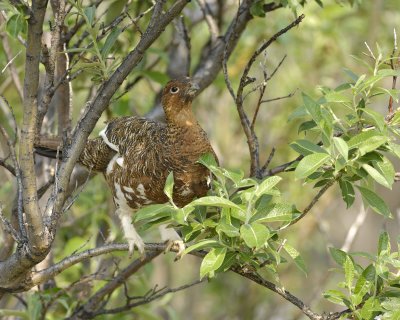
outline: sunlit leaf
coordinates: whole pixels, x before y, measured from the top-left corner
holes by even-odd
[[[293,247],[286,242],[283,247],[285,250],[293,260],[298,268],[307,275],[307,271],[305,263],[299,252]]]
[[[169,216],[170,216],[173,211],[175,210],[170,204],[166,203],[167,204],[156,204],[145,206],[140,209],[134,214],[133,221],[136,222],[144,220],[149,220],[157,218],[157,219],[162,217]]]
[[[347,253],[339,249],[332,247],[330,247],[329,250],[332,257],[336,262],[337,263],[341,266],[343,266],[345,262],[347,257]]]
[[[308,140],[306,140],[300,139],[290,144],[290,147],[300,154],[306,156],[310,154],[317,153],[328,153],[323,148],[315,144]]]
[[[376,193],[369,189],[364,187],[358,186],[357,187],[361,193],[364,200],[374,211],[386,217],[391,217],[392,215],[387,205],[382,198],[377,195]]]
[[[174,178],[172,170],[167,177],[164,188],[164,192],[171,201],[173,196]]]
[[[266,194],[277,184],[282,180],[282,178],[278,176],[273,176],[265,179],[257,186],[254,193],[257,198],[259,198],[261,195]]]
[[[240,231],[241,236],[244,241],[248,247],[257,249],[263,246],[269,237],[270,233],[267,227],[259,223],[254,222],[250,224],[245,224],[241,226]]]
[[[387,256],[390,252],[390,245],[389,234],[385,231],[383,231],[380,235],[378,245],[378,255],[381,255],[382,253],[386,253]]]
[[[295,177],[298,179],[306,178],[308,176],[313,173],[329,160],[330,156],[328,154],[324,153],[315,153],[307,156],[302,159],[297,166],[295,172]]]
[[[346,285],[349,290],[352,290],[352,285],[354,278],[355,271],[353,262],[349,256],[346,256],[343,267],[344,268]]]
[[[216,247],[220,247],[222,246],[218,241],[211,239],[205,239],[207,240],[202,240],[191,246],[185,249],[182,254],[183,255],[190,253],[191,251],[198,250],[206,248]]]
[[[363,169],[367,171],[370,176],[377,182],[385,187],[389,189],[391,189],[391,186],[383,175],[377,170],[373,167],[367,164],[363,164],[362,167]]]
[[[227,250],[226,248],[212,248],[209,253],[204,257],[200,267],[200,277],[201,279],[205,276],[207,275],[211,277],[215,276],[214,275],[214,271],[218,269],[222,264],[224,260]]]
[[[349,149],[347,144],[342,138],[338,137],[333,137],[333,141],[335,146],[338,151],[342,156],[345,160],[346,162],[348,159],[348,153]]]

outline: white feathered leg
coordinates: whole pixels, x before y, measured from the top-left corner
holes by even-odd
[[[129,249],[129,254],[131,258],[135,247],[137,247],[142,257],[144,254],[144,248],[145,246],[143,241],[135,229],[132,223],[132,216],[133,210],[129,207],[119,184],[115,183],[115,196],[114,198],[117,209],[116,208],[116,213],[119,218],[120,219],[124,235],[128,243]]]
[[[135,246],[138,250],[142,256],[144,255],[145,247],[145,246],[144,242],[135,229],[132,223],[131,211],[127,211],[123,209],[119,208],[116,211],[116,213],[119,218],[121,222],[122,227],[125,239],[127,240],[129,248],[129,256],[131,257],[133,253]]]

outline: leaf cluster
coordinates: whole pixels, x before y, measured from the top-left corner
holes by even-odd
[[[327,290],[323,296],[333,303],[347,307],[355,319],[398,319],[400,316],[400,249],[399,244],[396,251],[391,249],[389,236],[387,232],[382,232],[379,238],[378,248],[376,256],[365,252],[355,252],[350,254],[338,249],[330,248],[330,252],[333,258],[339,266],[344,275],[344,280],[337,285],[343,290]],[[361,257],[370,261],[366,267],[358,264],[356,260]],[[346,319],[349,314],[345,314],[341,318]]]

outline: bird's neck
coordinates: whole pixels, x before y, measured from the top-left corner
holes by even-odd
[[[198,130],[199,125],[191,109],[192,108],[185,108],[180,111],[180,112],[173,115],[166,115],[167,126],[171,126],[181,128],[187,130]]]

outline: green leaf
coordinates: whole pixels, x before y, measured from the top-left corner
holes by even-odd
[[[317,123],[319,123],[322,119],[321,106],[310,97],[304,93],[302,94],[304,105],[306,109],[311,116],[313,120]]]
[[[315,128],[317,125],[314,120],[309,120],[311,121],[306,121],[300,124],[299,128],[298,129],[298,133],[302,133],[301,132],[309,130]]]
[[[19,13],[17,13],[8,18],[7,22],[6,27],[7,32],[9,33],[11,37],[16,38],[20,33],[25,31],[26,29],[27,31],[27,22],[25,18]]]
[[[301,213],[295,208],[291,205],[287,203],[274,203],[268,206],[261,211],[256,213],[250,220],[251,223],[256,221],[260,223],[263,222],[289,222],[297,218]]]
[[[172,170],[167,177],[164,188],[164,192],[171,201],[172,201],[173,196],[174,178]]]
[[[391,187],[383,175],[380,174],[378,170],[377,170],[373,167],[367,164],[363,164],[362,167],[365,171],[366,170],[369,175],[377,182],[385,187],[389,189],[391,189]]]
[[[245,224],[241,226],[240,231],[241,236],[244,241],[248,247],[257,249],[262,247],[268,239],[270,235],[270,233],[267,227],[259,223],[254,222],[250,224]]]
[[[297,166],[295,170],[295,176],[298,180],[299,179],[305,178],[313,173],[318,170],[321,166],[327,162],[330,157],[328,154],[324,153],[315,153],[307,156],[302,159]]]
[[[29,315],[31,320],[37,320],[41,318],[42,304],[41,299],[39,295],[39,293],[35,292],[28,295],[27,304],[27,311]]]
[[[239,184],[242,180],[244,176],[244,172],[241,170],[232,171],[234,170],[228,170],[224,168],[221,168],[224,176],[231,180],[231,181],[235,183],[235,185]]]
[[[238,206],[238,205],[227,199],[221,197],[215,196],[207,196],[200,198],[193,201],[191,203],[192,206],[210,206],[223,207],[230,208],[238,210],[242,210],[242,208]]]
[[[348,158],[348,154],[349,148],[347,144],[342,138],[338,137],[333,137],[334,146],[335,146],[338,151],[342,156],[345,160],[347,163]]]
[[[264,2],[265,1],[257,0],[252,6],[251,4],[250,11],[251,15],[258,17],[265,17],[265,12],[263,8]]]
[[[378,254],[380,257],[381,253],[386,253],[386,255],[389,255],[390,253],[391,248],[390,247],[389,234],[385,231],[383,231],[380,235],[378,245]]]
[[[352,259],[348,256],[346,256],[343,267],[344,268],[346,285],[350,292],[352,292],[353,283],[355,271],[354,265]]]
[[[304,117],[308,116],[308,113],[304,106],[305,105],[302,105],[298,107],[289,115],[288,120],[288,121],[292,121],[292,120],[300,118],[304,118]]]
[[[218,165],[216,161],[215,156],[211,153],[205,153],[207,154],[203,154],[199,159],[198,162],[202,164],[207,167],[212,166],[213,166],[217,167]]]
[[[84,13],[87,18],[89,25],[92,26],[94,21],[95,16],[95,12],[96,8],[95,6],[92,6],[84,8]]]
[[[283,247],[285,250],[294,261],[297,267],[306,275],[307,275],[307,271],[303,258],[301,257],[299,252],[293,247],[286,242]]]
[[[324,97],[326,100],[326,102],[343,103],[350,103],[351,101],[350,97],[340,92],[334,91],[330,91],[330,92],[324,95]]]
[[[263,180],[256,188],[254,193],[257,199],[258,198],[262,195],[265,194],[266,194],[277,184],[282,180],[282,178],[278,176],[273,176]]]
[[[110,34],[108,36],[101,50],[101,54],[104,60],[107,57],[110,51],[114,45],[116,41],[122,30],[123,29],[118,28],[114,28]]]
[[[187,248],[183,251],[182,256],[187,254],[191,252],[191,251],[198,250],[205,248],[218,247],[222,247],[222,246],[218,241],[210,239],[205,239],[207,240],[202,240],[191,246]]]
[[[369,108],[366,108],[362,111],[367,115],[368,115],[374,125],[381,131],[382,131],[385,125],[385,120],[383,115]]]
[[[227,250],[227,248],[212,248],[209,253],[204,257],[200,267],[200,276],[201,280],[204,276],[208,275],[211,277],[215,276],[214,275],[214,271],[218,269],[222,264],[224,261]]]
[[[325,298],[333,303],[338,304],[344,306],[348,305],[347,304],[346,302],[347,298],[344,294],[343,292],[336,290],[328,290],[323,293],[324,298]]]
[[[376,212],[386,217],[392,217],[390,210],[387,205],[382,198],[379,197],[376,193],[369,189],[364,187],[358,186],[357,186],[365,202]]]
[[[344,180],[340,180],[339,183],[343,200],[345,201],[347,209],[348,208],[350,208],[354,202],[355,198],[355,193],[354,189],[352,185],[349,181]]]
[[[144,220],[152,220],[161,218],[166,216],[170,216],[173,211],[175,210],[170,204],[166,203],[167,204],[156,204],[150,205],[143,207],[136,212],[133,218],[133,222],[136,222]]]
[[[347,254],[347,253],[339,249],[332,247],[330,247],[329,250],[332,257],[340,266],[344,266],[344,264],[348,255]]]
[[[369,152],[373,151],[388,141],[388,137],[382,135],[376,132],[376,131],[371,130],[369,131],[362,132],[351,138],[348,142],[349,149],[359,148],[361,155],[365,154]]]
[[[219,223],[216,229],[217,232],[220,233],[222,232],[223,233],[229,237],[236,237],[240,236],[239,229],[230,224],[224,222],[220,222],[222,223]]]
[[[352,137],[347,143],[350,150],[358,147],[364,143],[365,143],[365,141],[371,138],[373,138],[377,136],[380,137],[382,137],[382,135],[372,130],[367,130],[369,131],[364,131]]]
[[[373,162],[373,164],[374,168],[378,170],[383,176],[387,182],[390,187],[393,185],[395,176],[395,172],[394,168],[392,164],[386,157],[382,157],[382,161],[377,161]]]
[[[310,154],[317,153],[328,153],[324,149],[308,140],[306,140],[300,139],[290,144],[290,147],[300,154],[306,156]]]

